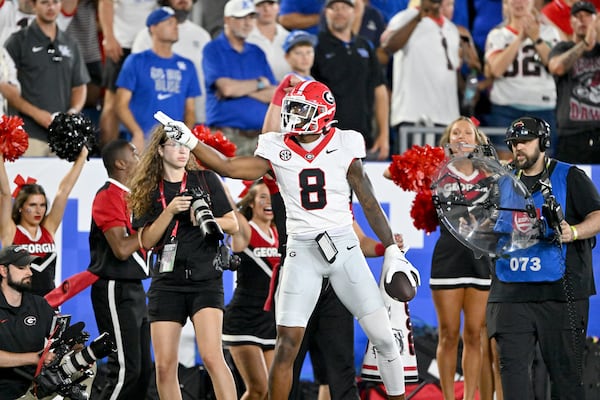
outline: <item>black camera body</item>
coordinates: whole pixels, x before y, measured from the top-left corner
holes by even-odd
[[[546,220],[549,227],[553,229],[558,237],[562,231],[560,225],[561,222],[565,219],[563,211],[561,206],[556,199],[554,195],[550,195],[546,197],[546,198],[542,206],[542,214]]]
[[[43,367],[39,375],[34,378],[35,394],[39,399],[56,393],[66,398],[74,400],[88,400],[88,394],[85,387],[80,382],[92,375],[90,368],[97,359],[103,358],[115,351],[114,344],[109,334],[105,332],[98,337],[80,351],[73,351],[73,345],[84,345],[90,336],[88,332],[83,331],[84,323],[79,321],[65,330],[57,340],[52,343],[51,348],[56,356],[53,362]],[[79,371],[79,377],[74,378]]]
[[[188,196],[192,197],[191,204],[191,208],[201,233],[203,240],[217,242],[225,237],[221,228],[216,221],[213,214],[210,206],[211,202],[210,195],[199,188],[190,188],[179,194],[182,196]]]
[[[217,250],[217,253],[213,261],[214,268],[220,271],[228,270],[235,271],[237,270],[241,262],[241,260],[239,256],[235,254],[232,254],[230,248],[225,244],[220,244]]]

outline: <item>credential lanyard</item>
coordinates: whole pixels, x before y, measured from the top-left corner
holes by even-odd
[[[166,200],[164,192],[164,182],[161,178],[159,185],[160,200],[163,207],[163,210],[167,208]],[[186,189],[187,177],[187,172],[185,172],[183,176],[180,188],[180,192],[182,192]],[[171,238],[177,237],[176,236],[177,232],[179,223],[179,219],[178,221],[177,219],[174,227],[171,233]]]

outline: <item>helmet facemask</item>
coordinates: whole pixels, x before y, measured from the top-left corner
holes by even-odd
[[[303,98],[294,96],[287,96],[283,101],[281,113],[281,127],[284,132],[292,132],[301,134],[316,133],[315,128],[317,127],[311,127],[314,118],[317,110],[317,107]]]
[[[312,134],[319,133],[319,125],[317,121],[320,116],[318,113],[318,105],[308,101],[301,97],[293,96],[287,96],[283,101],[281,113],[281,127],[284,132],[289,132],[301,134]]]

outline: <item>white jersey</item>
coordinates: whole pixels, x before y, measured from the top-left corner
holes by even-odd
[[[113,31],[116,39],[122,48],[131,49],[135,37],[139,31],[146,28],[146,20],[148,16],[157,6],[156,0],[113,0],[114,13],[113,20]],[[190,55],[184,55],[186,58]]]
[[[280,82],[289,71],[290,67],[285,58],[285,53],[283,49],[283,44],[289,33],[285,28],[278,24],[277,25],[276,35],[272,41],[270,40],[262,34],[258,28],[256,27],[251,31],[246,41],[256,45],[264,52],[270,67],[276,80]]]
[[[330,131],[312,151],[307,151],[292,139],[292,135],[272,132],[260,135],[255,155],[268,160],[271,164],[285,204],[287,220],[287,231],[290,236],[305,237],[315,236],[324,231],[339,231],[342,227],[346,232],[353,222],[350,206],[351,192],[346,173],[354,159],[366,157],[365,143],[362,134],[353,130],[342,130],[335,128]]]
[[[195,67],[200,85],[201,95],[195,98],[195,116],[197,124],[206,122],[206,112],[205,108],[206,98],[205,82],[202,65],[203,51],[204,46],[211,40],[210,34],[205,29],[187,19],[185,22],[178,24],[179,37],[178,41],[174,43],[172,48],[174,53],[187,58],[191,60]],[[132,53],[138,53],[146,50],[152,48],[152,40],[148,29],[144,27],[136,36],[132,46]]]
[[[452,22],[444,17],[439,22],[427,16],[419,22],[404,47],[394,54],[393,79],[391,106],[391,125],[394,126],[402,122],[410,122],[415,123],[420,119],[428,119],[437,124],[448,124],[459,116],[457,72],[461,62],[459,55],[459,35],[458,30]],[[410,8],[397,13],[390,21],[387,30],[396,30],[404,26],[417,15],[420,11]]]
[[[19,28],[16,23],[17,21],[17,6],[13,1],[5,0],[2,4],[2,0],[0,0],[1,5],[0,6],[0,46],[4,47],[4,43],[9,36]]]
[[[6,48],[0,46],[0,82],[7,83],[16,87],[20,94],[21,86],[18,80],[17,75],[17,70],[15,65]],[[4,114],[8,115],[8,104],[1,92],[0,94],[0,114]]]
[[[512,65],[508,68],[502,77],[494,79],[490,97],[491,103],[499,105],[509,105],[519,108],[525,108],[530,110],[541,109],[553,109],[556,104],[556,90],[554,78],[539,60],[534,44],[531,39],[527,38],[523,42]],[[486,43],[485,58],[487,59],[493,54],[503,50],[518,37],[518,33],[512,28],[505,25],[491,30],[487,37]],[[558,30],[552,26],[545,24],[540,24],[540,37],[552,48],[560,39]]]

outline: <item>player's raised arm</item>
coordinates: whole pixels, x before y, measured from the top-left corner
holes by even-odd
[[[227,157],[218,151],[198,140],[184,123],[180,121],[174,121],[162,114],[157,113],[155,116],[164,126],[164,130],[168,137],[180,143],[189,148],[192,152],[204,165],[218,173],[222,176],[241,179],[254,180],[260,178],[269,170],[270,166],[268,161],[260,157],[253,156],[233,157],[234,158]]]

